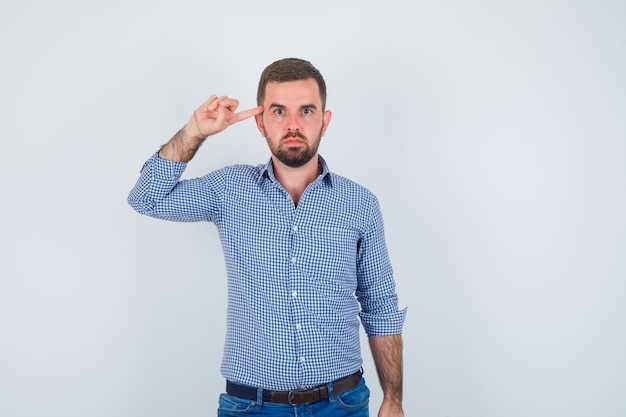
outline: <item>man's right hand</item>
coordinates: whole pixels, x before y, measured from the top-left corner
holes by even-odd
[[[235,113],[239,105],[238,100],[225,96],[219,97],[212,95],[208,100],[195,110],[188,122],[159,152],[159,157],[173,161],[184,162],[191,160],[201,145],[207,137],[222,131],[231,125],[254,116],[263,112],[263,106],[258,106],[251,109]]]
[[[188,134],[192,134],[193,138],[203,140],[209,136],[220,132],[231,125],[260,113],[263,111],[263,106],[258,106],[254,108],[236,113],[239,104],[238,100],[225,96],[219,97],[212,95],[208,100],[199,107],[191,117],[187,125]]]

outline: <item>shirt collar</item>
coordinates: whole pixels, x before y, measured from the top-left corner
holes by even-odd
[[[259,178],[259,184],[263,179],[268,178],[273,182],[277,182],[274,173],[272,159],[271,157],[264,165],[260,165]],[[318,178],[330,185],[332,184],[331,178],[332,176],[327,164],[325,160],[322,156],[318,154],[318,162],[322,172]]]

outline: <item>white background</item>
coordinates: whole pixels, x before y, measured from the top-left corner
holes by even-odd
[[[225,276],[221,250],[214,225],[168,223],[136,215],[125,201],[144,161],[185,123],[192,110],[213,93],[237,97],[243,108],[254,107],[258,76],[268,63],[291,55],[311,60],[326,77],[334,117],[320,149],[332,169],[370,188],[380,199],[402,307],[409,306],[405,330],[405,409],[407,416],[450,417],[623,417],[626,413],[626,221],[626,3],[622,1],[493,1],[483,0],[262,2],[258,1],[40,1],[3,2],[0,8],[0,132],[2,141],[0,227],[0,417],[213,416],[224,383],[219,373],[225,316]],[[270,153],[250,120],[207,141],[185,175],[196,176],[230,163],[264,163]],[[381,396],[367,349],[366,375],[373,391],[371,414],[376,415]]]

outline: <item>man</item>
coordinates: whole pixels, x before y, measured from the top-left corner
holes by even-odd
[[[257,415],[267,415],[368,416],[369,391],[362,376],[359,334],[359,317],[366,331],[384,396],[378,416],[402,416],[402,327],[406,311],[398,310],[394,281],[385,243],[382,218],[376,197],[366,189],[347,179],[330,172],[325,161],[318,153],[318,147],[331,119],[331,111],[326,109],[326,84],[320,72],[307,61],[291,58],[272,63],[262,73],[257,92],[257,107],[237,113],[238,101],[226,96],[212,96],[192,114],[187,124],[165,145],[144,164],[139,180],[129,196],[130,205],[140,213],[171,221],[209,221],[215,223],[222,243],[228,278],[227,330],[221,371],[226,380],[226,393],[220,396],[218,416],[245,411]],[[197,179],[180,181],[184,169],[206,138],[236,123],[252,117],[271,150],[271,159],[258,167],[239,165],[222,168]]]

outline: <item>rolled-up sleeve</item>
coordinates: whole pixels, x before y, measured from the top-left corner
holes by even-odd
[[[128,203],[138,213],[165,220],[185,222],[202,221],[212,221],[220,206],[221,196],[219,192],[220,173],[209,176],[187,180],[180,179],[188,164],[181,162],[177,162],[161,159],[156,152],[142,167],[139,179],[129,194]]]
[[[371,219],[370,226],[361,239],[359,247],[357,262],[358,285],[356,295],[361,305],[361,310],[359,314],[362,324],[368,337],[394,335],[401,334],[406,314],[406,308],[401,310],[398,307],[398,298],[391,264],[385,242],[383,219],[377,200],[374,198],[371,203]]]

